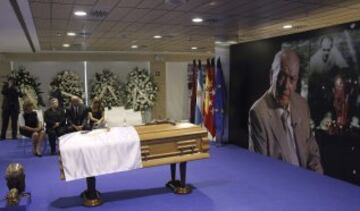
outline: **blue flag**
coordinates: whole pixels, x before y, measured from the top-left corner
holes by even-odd
[[[200,60],[199,63],[197,74],[197,84],[196,89],[197,87],[196,96],[195,115],[195,119],[194,123],[199,125],[202,124],[203,120],[203,113],[202,115],[203,109],[203,81],[204,79],[203,72]]]
[[[220,138],[220,143],[224,132],[224,123],[225,123],[224,119],[225,99],[226,96],[225,85],[221,63],[220,58],[218,58],[215,79],[215,89],[214,110],[214,118],[216,130],[216,135],[217,139]]]

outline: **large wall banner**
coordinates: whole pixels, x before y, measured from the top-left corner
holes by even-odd
[[[239,44],[231,47],[230,56],[231,63],[230,80],[230,141],[236,144],[275,158],[316,171],[322,171],[326,174],[355,183],[360,185],[360,122],[360,23],[356,22],[313,31],[269,39]],[[293,89],[296,94],[291,94]]]

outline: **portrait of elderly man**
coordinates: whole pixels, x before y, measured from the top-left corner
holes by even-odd
[[[334,44],[334,38],[330,36],[324,36],[320,38],[320,47],[310,59],[310,72],[313,73],[326,73],[333,69],[334,68],[347,68],[348,66],[347,62],[346,61],[341,53]]]
[[[310,128],[310,113],[308,105],[305,99],[295,92],[299,74],[300,63],[297,54],[292,49],[283,49],[276,54],[271,67],[270,76],[270,87],[261,98],[257,100],[252,106],[249,113],[249,150],[287,162],[291,164],[312,170],[320,173],[324,173],[320,161],[318,146]]]

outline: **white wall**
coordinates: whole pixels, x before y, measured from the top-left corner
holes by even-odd
[[[189,120],[190,110],[190,100],[187,85],[187,74],[188,62],[167,62],[166,65],[166,117],[172,120]]]

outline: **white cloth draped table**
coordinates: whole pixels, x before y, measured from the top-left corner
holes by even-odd
[[[74,132],[60,137],[59,148],[66,181],[107,174],[135,169],[142,167],[141,157],[140,138],[136,131],[133,127],[114,127],[109,129],[98,129],[86,133],[82,132]]]

